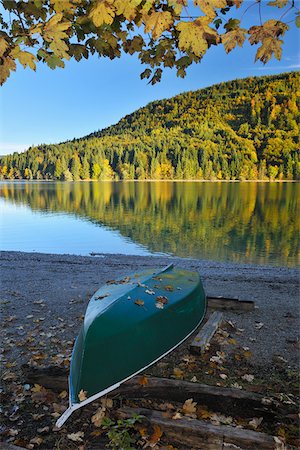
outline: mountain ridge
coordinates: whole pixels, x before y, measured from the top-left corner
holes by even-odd
[[[252,77],[225,82],[195,91],[188,91],[170,98],[154,101],[125,116],[115,124],[82,137],[58,144],[35,146],[20,154],[9,155],[0,158],[0,177],[7,179],[19,178],[56,180],[102,179],[200,179],[222,180],[241,179],[300,179],[299,146],[299,82],[300,76],[297,71],[272,76]]]

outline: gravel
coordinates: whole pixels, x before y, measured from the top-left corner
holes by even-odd
[[[255,311],[242,314],[226,312],[226,319],[234,321],[237,327],[244,329],[239,338],[239,343],[250,348],[253,355],[253,363],[259,366],[269,365],[273,357],[284,358],[289,366],[295,368],[299,363],[299,272],[292,268],[234,264],[210,261],[157,256],[100,255],[91,257],[15,252],[1,252],[0,268],[1,272],[1,302],[5,340],[8,334],[17,341],[18,334],[22,334],[22,327],[27,330],[34,325],[32,321],[39,317],[39,330],[44,332],[67,319],[68,326],[61,326],[60,339],[71,340],[76,336],[89,299],[94,292],[108,280],[115,279],[147,267],[162,267],[172,262],[178,267],[198,271],[202,277],[207,295],[231,296],[247,300],[254,300],[256,305]],[[26,359],[26,355],[19,354],[16,346],[14,358]]]

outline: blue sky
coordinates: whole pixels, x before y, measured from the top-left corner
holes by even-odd
[[[201,63],[190,68],[185,79],[177,78],[175,72],[169,69],[165,70],[161,83],[154,86],[148,85],[146,80],[140,80],[139,74],[145,69],[135,56],[122,55],[120,59],[113,60],[101,59],[95,56],[79,62],[68,61],[64,69],[51,70],[45,65],[39,64],[36,72],[20,67],[10,77],[0,90],[0,154],[6,154],[15,151],[23,151],[31,145],[42,143],[56,143],[82,136],[117,122],[123,116],[154,100],[170,97],[185,91],[194,90],[224,81],[251,76],[269,75],[300,69],[299,31],[294,24],[290,24],[291,28],[285,35],[282,59],[278,61],[272,58],[266,66],[259,62],[254,64],[256,47],[245,44],[243,48],[234,50],[227,56],[222,46],[211,48],[204,57]],[[253,6],[243,17],[242,26],[252,25],[258,22],[257,6]],[[280,17],[281,11],[272,7],[264,7],[263,12],[263,22],[269,18]],[[242,11],[237,10],[236,17],[241,19]],[[291,20],[294,16],[285,16],[285,20]]]

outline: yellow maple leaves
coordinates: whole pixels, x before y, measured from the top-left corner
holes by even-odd
[[[10,56],[12,57],[19,60],[19,61],[23,66],[25,69],[28,65],[32,70],[36,70],[35,60],[37,62],[37,58],[31,53],[26,51],[22,51],[18,45],[11,51]]]
[[[101,25],[106,24],[111,25],[113,22],[115,15],[115,10],[113,6],[113,0],[98,0],[95,4],[93,8],[91,10],[89,16],[96,27],[100,27]]]
[[[202,57],[210,46],[219,42],[219,37],[217,31],[210,27],[209,24],[211,21],[210,17],[203,16],[194,21],[186,22],[180,22],[175,28],[180,32],[179,37],[179,41],[178,45],[180,50],[194,53],[197,57]]]
[[[228,11],[241,6],[245,0],[193,0],[194,7],[199,7],[200,17],[195,18],[189,9],[191,3],[186,0],[94,0],[90,2],[83,2],[79,0],[36,0],[32,2],[22,2],[22,10],[16,12],[16,2],[4,2],[3,6],[8,14],[15,14],[14,24],[3,22],[8,32],[0,31],[0,85],[4,82],[12,71],[16,69],[16,59],[24,66],[35,70],[37,60],[44,62],[51,68],[64,67],[64,60],[72,57],[78,61],[95,53],[113,59],[121,55],[122,50],[130,54],[137,53],[142,63],[151,66],[141,74],[141,78],[150,78],[151,85],[159,81],[164,67],[176,68],[178,76],[184,77],[188,66],[195,62],[199,62],[211,45],[223,44],[227,54],[238,46],[242,47],[248,36],[250,44],[260,45],[255,58],[265,63],[273,56],[280,60],[282,51],[282,42],[281,37],[288,28],[287,23],[272,19],[258,25],[254,24],[248,29],[241,28],[237,19],[225,17]],[[283,18],[289,9],[289,0],[270,0],[267,5],[287,10],[282,13]],[[151,35],[151,40],[146,39],[138,29],[142,27]],[[300,26],[299,12],[295,12],[296,25]],[[222,35],[222,26],[226,31]]]
[[[145,30],[146,33],[150,32],[151,30],[153,39],[158,39],[164,31],[168,29],[173,25],[174,19],[169,11],[162,11],[160,12],[152,12],[152,14],[144,16]]]

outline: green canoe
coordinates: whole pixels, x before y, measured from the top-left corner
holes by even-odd
[[[149,269],[117,281],[109,281],[95,293],[88,304],[83,324],[74,345],[71,362],[69,382],[69,407],[57,421],[57,426],[61,427],[73,411],[117,388],[122,383],[154,363],[174,349],[193,333],[203,319],[206,308],[206,299],[202,284],[198,273],[174,268],[172,264],[161,270]],[[80,391],[85,393],[83,401],[78,400]]]

